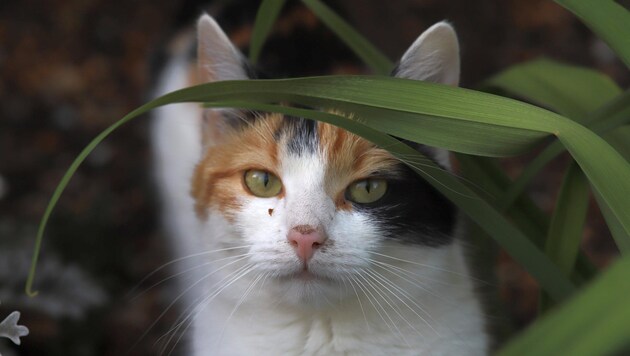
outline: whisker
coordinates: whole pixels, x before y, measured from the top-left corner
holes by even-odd
[[[372,287],[372,288],[390,308],[400,317],[408,324],[411,325],[390,302],[391,299],[383,295],[380,288],[371,282],[363,275],[359,275],[368,285]],[[381,307],[383,311],[391,322],[394,327],[403,341],[404,341],[407,346],[409,346],[408,342],[399,328],[397,324],[392,318],[383,306],[376,300]]]
[[[222,340],[224,332],[232,317],[253,289],[255,285],[259,282],[262,277],[267,275],[267,273],[263,274],[264,273],[259,273],[254,280],[250,284],[243,294],[237,302],[235,306],[224,323],[222,330],[218,339],[220,344],[220,340]]]
[[[364,317],[368,331],[370,331],[370,326],[368,321],[367,316],[363,307],[361,300],[354,285],[351,280],[348,279],[348,282],[352,288],[357,298],[358,303]],[[344,283],[346,282],[346,278],[344,275],[343,279]]]
[[[169,280],[192,271],[208,266],[221,261],[238,258],[241,257],[254,255],[254,253],[247,253],[245,254],[241,254],[239,255],[226,257],[215,260],[205,262],[201,264],[187,269],[167,277],[159,281],[148,287],[143,291],[139,293],[131,299],[132,301],[138,298],[153,288]]]
[[[415,265],[444,272],[462,277],[469,279],[475,280],[482,283],[486,283],[482,280],[477,279],[473,276],[458,272],[442,268],[421,263],[407,260],[380,253],[373,251],[372,250],[372,254],[384,257],[398,261]]]
[[[357,274],[353,278],[358,284],[366,296],[381,319],[394,335],[394,331],[391,324],[387,322],[380,311],[373,302],[375,302],[388,317],[389,320],[395,325],[392,320],[383,308],[374,295],[357,277],[361,277],[365,280],[366,279],[360,275],[362,274]],[[372,297],[374,301],[368,296],[368,294]]]
[[[233,277],[216,291],[205,297],[204,300],[197,304],[184,320],[181,321],[173,331],[168,341],[167,339],[166,345],[169,344],[174,336],[183,325],[186,324],[185,329],[181,332],[174,345],[169,352],[169,356],[188,329],[197,317],[192,315],[198,307],[200,309],[195,313],[197,314],[207,306],[217,296],[224,290],[238,280],[246,275],[254,269],[253,264],[248,264],[236,270],[235,272],[246,270],[235,277]],[[219,282],[214,284],[217,285],[235,273],[231,273]]]
[[[440,280],[436,278],[432,278],[428,276],[406,270],[397,266],[385,263],[384,262],[370,259],[370,262],[374,263],[376,266],[381,268],[413,284],[417,287],[422,289],[428,293],[429,293],[437,298],[442,299],[442,297],[437,295],[431,294],[430,290],[419,284],[414,283],[419,282],[421,281],[413,278],[415,277],[426,280],[432,283],[439,284],[448,287],[462,287],[461,284],[453,283],[448,283]]]
[[[381,274],[375,271],[367,271],[374,274],[373,278],[377,278],[381,280],[399,292],[411,302],[415,306],[426,315],[432,322],[436,322],[425,309],[421,307],[405,290],[388,280]],[[441,335],[433,328],[432,324],[423,317],[419,315],[417,311],[409,306],[405,301],[398,296],[392,292],[392,294],[410,310],[417,316],[433,331],[439,336]],[[418,332],[421,336],[423,335]],[[411,327],[415,330],[413,326]]]
[[[149,332],[164,316],[177,302],[180,298],[201,282],[211,276],[215,273],[232,264],[238,262],[248,257],[246,256],[237,260],[230,262],[218,269],[214,270],[202,277],[196,282],[187,288],[174,299],[149,327],[131,347],[130,350],[134,348]]]
[[[251,244],[249,245],[239,246],[226,248],[207,251],[202,252],[189,255],[178,258],[163,264],[148,274],[129,291],[125,297],[126,299],[130,298],[133,293],[149,278],[158,272],[167,267],[175,263],[180,262],[184,260],[209,254],[237,249],[248,248],[254,245]]]

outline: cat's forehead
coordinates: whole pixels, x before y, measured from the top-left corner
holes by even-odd
[[[266,168],[279,170],[282,163],[282,158],[295,157],[318,156],[333,175],[337,174],[351,175],[359,178],[367,176],[377,171],[391,171],[400,163],[385,150],[358,136],[333,125],[308,119],[278,114],[257,114],[253,120],[248,120],[233,128],[229,139],[222,144],[237,152],[242,151],[240,156],[250,154],[258,158],[263,153],[273,160],[264,160],[274,165]]]

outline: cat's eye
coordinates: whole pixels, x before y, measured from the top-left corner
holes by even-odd
[[[282,189],[282,184],[279,178],[269,172],[260,170],[249,170],[245,172],[244,178],[245,184],[252,194],[259,197],[266,198],[273,197],[279,194]]]
[[[357,181],[353,183],[347,188],[346,195],[347,199],[360,204],[366,204],[375,202],[383,197],[387,190],[387,182],[383,179],[368,178],[363,180]]]

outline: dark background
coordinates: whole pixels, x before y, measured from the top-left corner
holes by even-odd
[[[49,223],[35,287],[41,294],[33,300],[25,296],[23,288],[39,219],[59,179],[80,150],[103,129],[145,101],[161,61],[160,50],[174,30],[190,25],[203,8],[209,8],[236,43],[246,47],[259,1],[189,1],[24,0],[0,2],[0,302],[0,320],[16,309],[22,312],[21,324],[28,326],[30,333],[19,348],[0,338],[0,353],[5,355],[151,355],[160,353],[160,338],[173,324],[178,311],[169,311],[150,328],[175,296],[168,287],[147,288],[170,275],[166,270],[155,274],[137,290],[133,289],[144,276],[170,259],[159,229],[156,199],[151,180],[151,158],[148,146],[148,117],[142,117],[118,130],[91,154],[68,186]],[[453,23],[459,33],[462,51],[462,86],[475,88],[483,79],[513,64],[542,56],[597,69],[613,77],[623,87],[629,86],[630,76],[614,54],[570,13],[549,0],[396,0],[326,1],[392,59],[396,60],[424,29],[443,18]],[[262,63],[269,66],[270,72],[282,75],[316,75],[364,72],[358,60],[305,9],[291,0],[263,53]],[[509,320],[517,329],[527,324],[536,309],[537,287],[535,282],[503,254],[497,261],[498,288],[508,317],[494,316],[494,320]],[[596,264],[604,267],[617,252],[594,204],[585,231],[584,248]],[[563,157],[555,161],[531,186],[531,195],[547,212],[551,210],[567,159]],[[507,160],[502,164],[514,177],[528,157]]]

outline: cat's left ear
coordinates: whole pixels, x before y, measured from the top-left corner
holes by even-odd
[[[460,59],[458,39],[454,29],[451,25],[444,21],[435,24],[421,34],[405,53],[402,57],[398,65],[394,70],[392,75],[402,78],[419,80],[445,84],[454,86],[458,86],[460,73]]]

